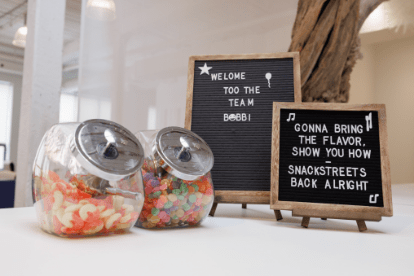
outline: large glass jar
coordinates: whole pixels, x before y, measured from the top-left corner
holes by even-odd
[[[203,139],[191,131],[177,127],[168,127],[158,131],[144,131],[136,134],[143,145],[146,157],[141,170],[143,175],[145,190],[145,201],[143,209],[136,225],[143,228],[169,228],[195,226],[201,223],[209,213],[214,201],[214,190],[210,171],[213,166],[214,158],[211,150]]]
[[[120,125],[110,121],[100,120],[91,120],[81,123],[67,123],[55,125],[45,133],[37,152],[34,163],[33,172],[33,196],[38,220],[42,229],[49,233],[67,237],[74,237],[122,232],[128,230],[134,225],[140,214],[144,201],[144,194],[141,169],[144,158],[142,145],[132,133]]]

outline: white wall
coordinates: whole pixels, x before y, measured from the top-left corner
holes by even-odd
[[[80,95],[87,95],[111,100],[111,119],[134,131],[151,128],[161,128],[172,125],[183,126],[184,120],[187,82],[188,60],[191,55],[283,52],[287,51],[290,41],[291,31],[296,14],[297,1],[281,1],[251,0],[229,1],[214,0],[208,1],[188,1],[183,0],[175,2],[163,1],[140,2],[136,1],[116,1],[117,19],[112,22],[103,22],[88,18],[83,19],[80,62]],[[80,114],[85,114],[81,105]],[[148,116],[155,113],[155,117]]]
[[[0,80],[9,82],[13,84],[13,100],[12,121],[11,142],[10,149],[7,149],[8,151],[10,150],[10,161],[16,165],[17,157],[17,146],[19,129],[20,113],[20,108],[22,88],[22,76],[20,75],[12,74],[8,73],[0,72]]]
[[[391,171],[393,183],[414,183],[414,113],[413,109],[414,105],[414,56],[413,52],[414,46],[414,37],[403,39],[374,45],[375,63],[375,102],[382,103],[386,103],[387,107],[388,133],[390,144]]]
[[[383,33],[387,35],[382,42],[377,42],[379,34],[377,34],[376,42],[372,43],[363,42],[363,46],[361,50],[364,55],[364,59],[358,61],[351,76],[351,88],[350,103],[386,103],[389,149],[391,168],[392,184],[403,183],[414,183],[414,172],[413,168],[414,162],[414,113],[413,109],[414,103],[414,56],[413,52],[414,46],[414,35],[401,39],[390,40],[388,31]]]

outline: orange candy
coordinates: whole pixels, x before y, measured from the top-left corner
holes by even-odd
[[[59,182],[61,181],[59,176],[54,172],[53,171],[49,171],[48,174],[49,178],[54,182]]]
[[[85,223],[92,223],[92,224],[97,221],[99,221],[100,217],[100,212],[97,208],[97,210],[93,212],[88,212],[88,216],[85,221]]]
[[[101,225],[102,223],[102,221],[100,220],[96,220],[89,222],[85,222],[84,227],[82,229],[83,231],[87,231],[95,228]]]
[[[78,234],[83,227],[85,223],[84,222],[80,217],[79,215],[79,211],[77,211],[73,213],[71,223],[72,221],[73,227],[69,228],[65,227],[62,228],[62,232],[66,233],[67,234]]]
[[[47,221],[44,226],[46,231],[51,231],[59,235],[77,235],[81,236],[99,233],[106,233],[126,230],[125,224],[131,224],[138,219],[139,212],[130,212],[125,218],[126,211],[132,206],[127,206],[116,211],[112,211],[112,215],[116,215],[117,219],[110,225],[110,229],[107,229],[103,226],[109,217],[100,218],[101,211],[114,210],[113,196],[103,195],[92,198],[93,195],[88,193],[88,189],[79,189],[85,186],[83,181],[79,181],[76,176],[71,178],[71,184],[65,183],[55,172],[50,171],[47,178],[37,177],[44,183],[41,191],[43,203],[40,208],[46,215],[52,211],[64,213],[65,209],[69,207],[77,211],[67,211],[71,213],[70,220],[71,227],[66,227],[56,214],[51,217],[51,222],[50,229],[47,225]],[[86,211],[81,217],[79,213],[81,207],[76,210],[76,206],[80,203],[82,207],[89,203],[98,208],[89,207],[91,211]],[[58,190],[63,196],[63,202],[55,203],[56,199],[55,197]],[[117,228],[122,218],[124,218],[122,222],[122,230],[118,231]],[[83,200],[88,202],[79,203]]]
[[[165,195],[161,195],[160,198],[160,200],[164,203],[165,203],[169,200],[168,199]]]

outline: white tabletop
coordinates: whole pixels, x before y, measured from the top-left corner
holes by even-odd
[[[218,206],[215,217],[206,219],[201,227],[185,229],[161,230],[146,230],[135,228],[128,234],[76,239],[59,238],[44,232],[38,228],[34,208],[0,209],[0,270],[2,275],[162,275],[301,275],[305,273],[310,275],[414,275],[414,185],[393,185],[394,217],[384,219],[380,222],[367,222],[368,231],[360,233],[355,221],[311,219],[308,230],[300,226],[301,218],[294,218],[289,211],[282,211],[284,219],[277,223],[268,205],[248,205],[244,211],[240,205],[224,204]]]

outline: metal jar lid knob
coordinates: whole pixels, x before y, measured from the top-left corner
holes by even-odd
[[[91,173],[103,179],[111,181],[117,181],[137,171],[142,165],[144,158],[144,154],[143,147],[135,136],[127,129],[120,125],[110,121],[96,119],[85,121],[79,125],[75,133],[74,146],[72,150],[80,164]]]
[[[179,178],[186,180],[194,180],[210,171],[213,166],[214,160],[213,153],[205,141],[195,133],[185,129],[177,127],[167,127],[158,132],[153,150],[155,166],[160,167]]]
[[[107,142],[98,144],[97,149],[98,153],[102,156],[107,159],[116,159],[119,155],[119,153],[116,147],[116,142],[115,135],[110,129],[106,129],[104,132],[104,137],[106,138]]]
[[[193,137],[187,135],[185,136],[181,136],[180,138],[181,148],[177,147],[174,149],[176,158],[180,160],[182,162],[187,162],[191,160],[191,155],[190,151],[193,151],[200,150],[200,145],[198,140],[197,140]]]

